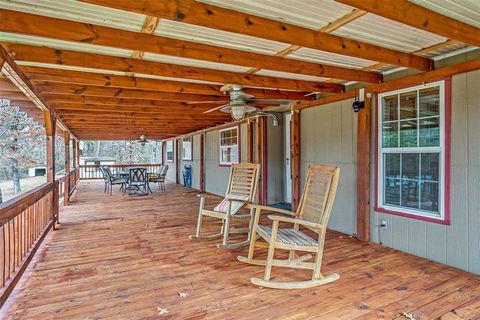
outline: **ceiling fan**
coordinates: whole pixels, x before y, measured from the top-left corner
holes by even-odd
[[[143,135],[140,135],[140,137],[137,141],[137,143],[141,144],[143,147],[146,143],[150,142],[146,139],[145,135],[141,134]]]
[[[239,121],[245,118],[246,114],[259,113],[263,113],[256,105],[278,105],[285,104],[289,103],[289,100],[267,99],[256,99],[253,95],[245,93],[242,86],[237,84],[226,84],[219,89],[225,94],[228,92],[230,96],[230,102],[226,104],[213,108],[204,112],[205,113],[209,113],[214,111],[219,110],[226,113],[230,113],[232,117],[235,121]],[[274,124],[275,122],[275,116],[274,118]]]

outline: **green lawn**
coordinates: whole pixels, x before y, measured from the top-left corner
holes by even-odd
[[[42,176],[38,177],[29,177],[21,179],[20,183],[22,191],[21,193],[13,193],[13,182],[10,180],[0,181],[0,186],[2,193],[3,198],[3,202],[4,202],[12,198],[28,191],[42,184],[46,183],[46,176]]]

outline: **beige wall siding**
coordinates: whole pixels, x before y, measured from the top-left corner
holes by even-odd
[[[206,133],[205,140],[205,186],[206,192],[208,192],[219,195],[225,195],[227,185],[230,171],[230,166],[219,166],[219,130],[214,130]]]
[[[448,226],[371,211],[371,235],[373,240],[403,251],[476,273],[480,273],[480,168],[480,70],[472,72],[453,76],[452,81],[452,117],[451,146],[451,192],[450,196],[451,206],[451,225]],[[388,226],[386,230],[377,227],[382,219],[387,220]],[[372,186],[375,186],[374,173],[372,169]],[[371,202],[374,206],[374,187],[372,193]]]
[[[300,114],[301,164],[301,175],[302,187],[305,180],[307,170],[310,165],[320,164],[339,165],[341,169],[340,179],[337,196],[328,228],[350,234],[356,233],[356,146],[357,116],[352,110],[352,100],[344,100],[319,107],[302,110]]]

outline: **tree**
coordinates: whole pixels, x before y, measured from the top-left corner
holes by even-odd
[[[37,166],[45,161],[45,137],[44,128],[23,112],[17,107],[10,104],[10,100],[0,99],[0,166],[10,170],[13,183],[14,192],[17,193],[21,192],[20,178],[21,170],[33,166]]]

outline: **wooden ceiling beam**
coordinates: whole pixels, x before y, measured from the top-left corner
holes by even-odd
[[[198,94],[225,96],[220,90],[221,86],[217,85],[165,80],[144,78],[132,76],[124,76],[87,72],[75,71],[60,69],[31,66],[23,66],[22,68],[32,82],[52,82],[99,86],[133,89]],[[312,95],[305,96],[309,92],[302,92],[279,90],[260,89],[252,88],[244,88],[244,92],[254,95],[256,98],[267,99],[309,100],[313,100]]]
[[[419,57],[406,53],[355,40],[320,32],[297,26],[220,7],[193,0],[167,0],[159,1],[139,0],[135,1],[121,0],[82,0],[83,2],[105,6],[109,7],[182,22],[266,39],[278,41],[309,48],[386,63],[424,71],[433,69],[433,60]],[[338,78],[334,74],[332,78]]]
[[[473,26],[446,16],[418,5],[407,0],[337,0],[337,2],[352,6],[357,8],[415,28],[423,30],[468,44],[475,46],[480,47],[480,29]]]
[[[280,78],[217,70],[169,64],[128,58],[124,58],[90,53],[19,44],[9,43],[3,43],[15,60],[55,64],[66,66],[72,66],[137,73],[193,80],[199,80],[220,83],[231,83],[255,87],[283,89],[299,91],[335,93],[343,92],[345,86],[337,84]]]
[[[168,106],[154,107],[149,106],[145,107],[139,106],[130,106],[108,105],[85,104],[67,103],[49,103],[52,107],[60,112],[65,112],[69,110],[80,110],[94,112],[131,112],[154,113],[175,113],[180,114],[197,113],[197,114],[211,109],[211,106],[205,105],[181,105],[175,106],[173,102]],[[215,115],[216,114],[220,114],[212,112],[211,114]]]
[[[21,92],[19,91],[0,91],[0,99],[5,99],[23,101],[31,101],[30,99]]]
[[[118,98],[139,99],[157,100],[178,101],[193,102],[191,103],[209,101],[227,103],[230,101],[228,96],[196,95],[198,94],[164,92],[156,91],[136,90],[119,88],[115,88],[91,86],[87,86],[70,84],[58,83],[36,82],[36,88],[43,94],[59,94],[90,96]]]
[[[148,32],[140,33],[101,26],[54,18],[7,10],[0,10],[0,31],[42,37],[121,48],[135,51],[133,58],[142,58],[144,52],[148,52],[185,58],[263,69],[323,77],[336,77],[345,80],[378,83],[382,81],[382,76],[376,73],[346,68],[288,59],[257,53],[226,48],[163,37],[151,34],[156,26],[153,16],[147,18]]]

